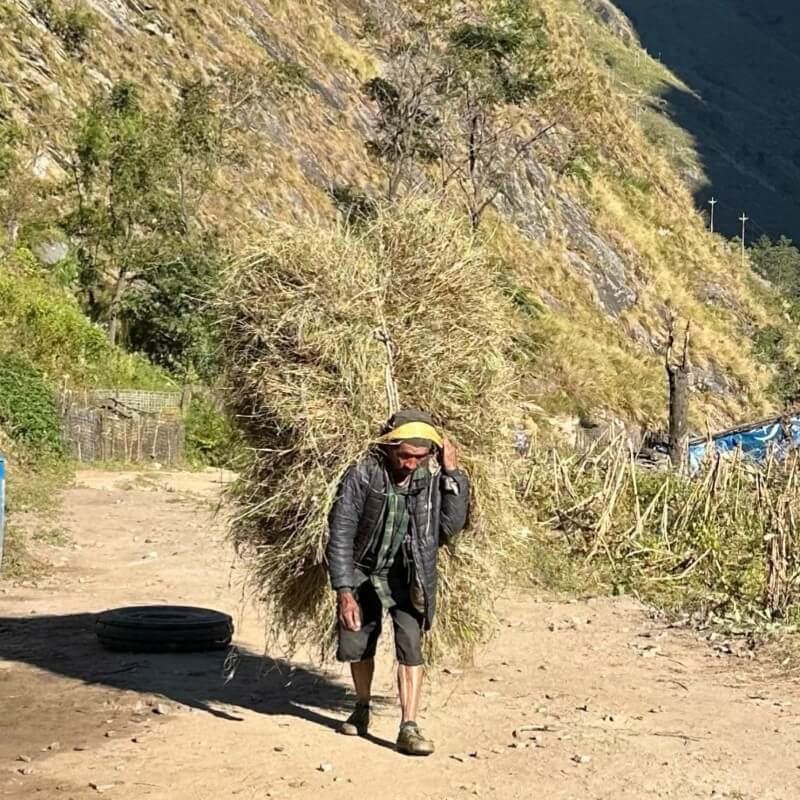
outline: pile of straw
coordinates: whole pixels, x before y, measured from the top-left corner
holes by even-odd
[[[292,649],[302,645],[327,652],[334,628],[333,595],[329,588],[324,557],[328,513],[340,475],[374,443],[377,429],[396,403],[430,410],[459,447],[461,459],[474,485],[471,526],[441,557],[439,609],[428,644],[434,652],[465,656],[486,632],[492,618],[492,602],[524,530],[512,476],[518,352],[526,337],[525,320],[515,311],[510,293],[503,290],[501,272],[461,218],[418,200],[382,212],[356,229],[277,227],[231,271],[222,304],[228,399],[254,450],[253,466],[242,476],[232,535],[239,552],[248,560],[253,583],[266,607],[268,640],[278,636]]]
[[[627,437],[621,436],[610,442],[601,442],[587,452],[564,454],[555,449],[532,452],[523,500],[540,521],[564,535],[569,551],[606,567],[613,581],[637,592],[642,598],[674,611],[694,611],[702,618],[713,615],[755,622],[785,618],[798,619],[800,609],[800,453],[794,452],[782,461],[771,456],[761,468],[746,462],[738,451],[733,457],[707,459],[693,480],[676,473],[644,470],[635,462]]]

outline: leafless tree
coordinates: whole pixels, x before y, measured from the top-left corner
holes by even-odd
[[[486,103],[467,89],[460,98],[461,103],[455,106],[454,124],[442,129],[451,131],[449,141],[440,145],[441,184],[444,191],[452,182],[458,187],[473,229],[478,229],[485,212],[501,192],[508,175],[518,166],[519,162],[530,156],[538,143],[555,129],[558,121],[544,122],[533,120],[521,110],[496,107]]]
[[[456,186],[473,227],[477,229],[486,210],[495,202],[509,175],[558,124],[557,120],[545,121],[536,112],[534,102],[546,80],[546,43],[542,20],[525,4],[506,0],[489,16],[434,30],[419,25],[398,45],[388,47],[386,76],[372,80],[365,88],[378,107],[374,136],[367,146],[387,170],[387,197],[393,198],[419,164],[438,164],[438,184],[443,193]]]
[[[374,135],[367,143],[367,149],[382,165],[386,174],[386,195],[389,200],[395,198],[403,182],[412,183],[415,164],[435,162],[439,158],[441,86],[445,78],[442,72],[443,65],[428,31],[421,30],[409,41],[396,40],[388,49],[389,60],[386,75],[372,79],[363,87],[366,94],[376,105]]]

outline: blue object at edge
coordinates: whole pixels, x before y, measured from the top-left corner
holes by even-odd
[[[780,418],[749,428],[730,433],[725,433],[712,437],[711,442],[715,454],[725,454],[740,449],[745,460],[760,464],[766,460],[771,450],[777,458],[783,457],[789,450],[800,447],[800,416],[793,416],[788,418],[786,426],[782,424]],[[705,457],[708,445],[706,440],[689,443],[689,466],[691,475],[696,473]]]

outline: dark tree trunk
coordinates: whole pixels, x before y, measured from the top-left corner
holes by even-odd
[[[689,388],[689,370],[681,366],[672,366],[668,369],[669,385],[669,437],[670,457],[674,468],[683,471],[688,461],[688,443],[689,439],[688,416]]]
[[[674,319],[670,324],[665,362],[669,386],[669,448],[672,465],[678,472],[685,472],[688,466],[688,454],[689,428],[688,424],[689,392],[691,369],[688,356],[689,350],[689,324],[686,328],[682,358],[680,362],[674,364],[672,357],[674,342]]]
[[[126,267],[121,267],[116,280],[113,294],[109,310],[108,325],[108,338],[112,345],[116,345],[118,337],[119,319],[122,308],[122,302],[127,285],[128,272]]]

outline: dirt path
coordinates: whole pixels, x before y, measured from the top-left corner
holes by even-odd
[[[436,669],[425,703],[423,724],[439,745],[435,757],[411,761],[391,751],[397,723],[389,658],[384,656],[376,687],[381,694],[372,740],[349,740],[332,732],[348,703],[343,670],[322,673],[309,665],[261,657],[261,626],[252,608],[243,611],[231,558],[212,513],[221,484],[216,473],[157,475],[85,472],[66,494],[53,539],[70,536],[71,546],[41,545],[57,569],[34,588],[0,584],[0,798],[168,798],[172,800],[239,798],[465,798],[469,797],[574,799],[603,798],[747,798],[792,800],[800,795],[800,689],[755,660],[722,653],[688,634],[663,628],[631,601],[603,599],[566,603],[522,595],[501,600],[503,628],[469,670]],[[92,631],[93,614],[107,607],[144,602],[192,603],[227,610],[236,618],[240,659],[235,678],[226,685],[220,677],[225,653],[194,656],[143,656],[106,653],[97,646]]]

